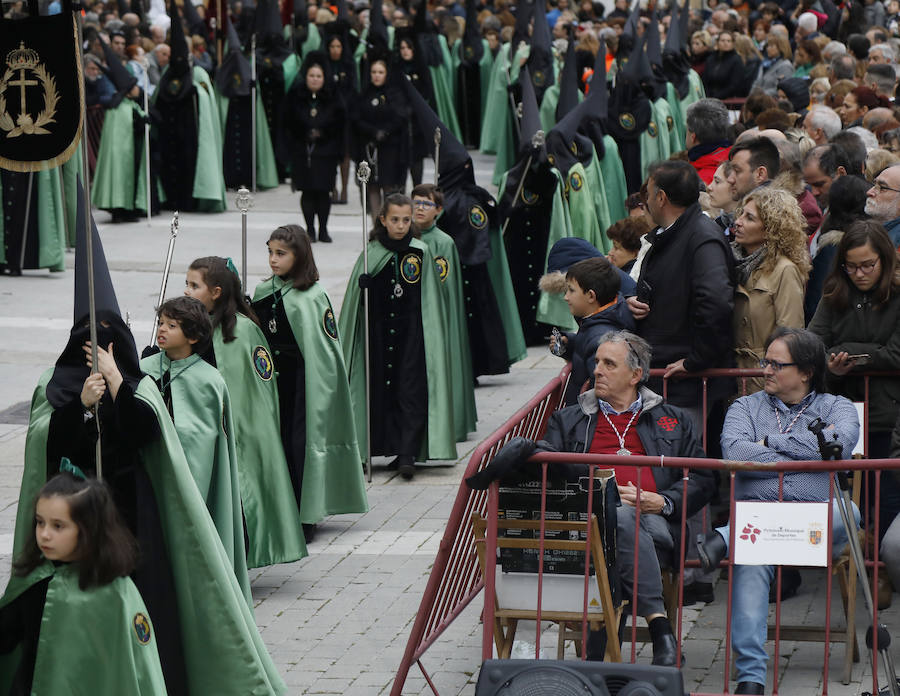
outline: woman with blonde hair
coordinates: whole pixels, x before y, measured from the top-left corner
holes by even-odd
[[[744,68],[744,82],[742,88],[742,94],[748,94],[761,73],[761,69],[763,57],[752,39],[747,35],[736,33],[734,36],[735,51],[739,56],[743,62]]]
[[[739,368],[758,368],[765,353],[765,340],[779,327],[803,328],[805,324],[803,308],[804,286],[810,270],[810,263],[805,234],[806,223],[795,197],[787,191],[770,185],[753,191],[743,199],[732,228],[734,237],[731,247],[734,255],[738,284],[735,294],[733,322],[735,337],[736,362]],[[747,393],[758,391],[763,387],[762,378],[747,380]]]
[[[691,37],[690,46],[690,54],[689,59],[693,70],[702,78],[704,73],[707,60],[714,44],[713,39],[709,32],[704,30],[694,31]]]
[[[789,40],[780,33],[770,32],[765,48],[765,57],[762,63],[762,72],[753,85],[753,89],[759,89],[771,96],[776,96],[778,83],[793,75],[794,69],[792,61],[793,56]]]

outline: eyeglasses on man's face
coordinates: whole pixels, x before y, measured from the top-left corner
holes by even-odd
[[[853,275],[860,271],[865,275],[872,273],[881,259],[876,258],[875,260],[867,261],[857,264],[847,262],[842,265],[842,267],[848,275]]]
[[[791,366],[795,366],[798,364],[795,362],[780,362],[775,360],[771,360],[764,358],[759,360],[759,364],[760,368],[765,369],[771,366],[775,372],[779,372],[786,367]]]
[[[873,183],[874,187],[876,188],[878,193],[883,193],[887,191],[896,192],[900,193],[900,189],[891,187],[886,184],[880,180],[875,180]]]

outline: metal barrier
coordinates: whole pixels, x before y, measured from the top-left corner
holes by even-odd
[[[537,440],[543,435],[550,414],[559,407],[571,369],[567,366],[520,410],[476,448],[467,465],[391,691],[392,696],[400,696],[411,666],[416,663],[433,692],[438,692],[421,661],[421,657],[484,587],[485,593],[482,657],[487,660],[492,656],[493,622],[486,619],[492,613],[495,597],[498,485],[496,481],[487,492],[471,490],[463,480],[488,466],[500,449],[515,435]],[[743,470],[779,471],[779,485],[785,471],[813,471],[830,472],[854,470],[874,472],[875,526],[879,521],[880,472],[885,469],[900,469],[900,460],[796,461],[763,464],[712,459],[696,459],[635,456],[628,463],[638,466],[666,466],[684,469],[686,478],[688,468],[709,469],[731,472],[730,519],[734,517],[734,473]],[[542,464],[543,475],[539,558],[543,559],[544,518],[547,466],[556,462],[581,463],[594,468],[614,465],[620,459],[615,455],[544,453],[531,459]],[[761,376],[763,370],[715,369],[689,375],[702,381],[703,411],[707,411],[708,380],[712,378],[736,378],[742,381],[741,393],[745,391],[746,379]],[[487,519],[485,576],[481,576],[475,549],[475,539],[470,520],[475,511]],[[823,695],[827,694],[832,585],[832,559],[830,553],[827,568],[824,673]],[[862,427],[864,448],[868,451],[868,401],[870,377],[899,376],[895,373],[869,373],[863,376],[865,399]],[[726,627],[726,664],[730,664],[731,646],[732,561],[728,558],[728,609]],[[680,665],[683,598],[683,572],[679,572],[677,617],[678,661]],[[872,557],[866,557],[866,567],[873,570],[872,587],[877,588],[880,566],[877,534]],[[540,654],[541,590],[544,564],[541,560],[538,577],[536,656]],[[680,567],[698,567],[697,561],[685,561],[686,511],[682,507]],[[776,576],[776,606],[775,655],[779,645],[781,570],[779,566]],[[632,596],[631,662],[635,661],[636,603]],[[873,668],[873,694],[877,692],[877,656]],[[729,673],[726,667],[723,694],[728,693]],[[651,370],[651,377],[662,377],[663,370]],[[586,610],[588,577],[586,571],[584,601]],[[873,612],[873,624],[877,626],[877,603]],[[588,492],[588,515],[593,496]],[[734,526],[729,548],[734,549]],[[828,522],[831,529],[832,511],[829,507]],[[583,620],[582,635],[586,636],[587,625]],[[590,567],[589,549],[584,566]],[[869,492],[867,485],[863,490],[868,502]],[[776,694],[778,682],[776,669],[774,687]],[[703,439],[705,447],[707,432],[704,424]],[[834,493],[831,475],[830,501]],[[640,471],[636,487],[641,490]],[[864,508],[864,525],[869,521]],[[635,553],[635,580],[638,571]],[[637,510],[636,526],[641,518]]]

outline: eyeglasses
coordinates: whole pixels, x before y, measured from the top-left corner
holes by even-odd
[[[431,208],[436,206],[435,202],[428,200],[421,200],[417,199],[413,201],[413,206],[417,208]]]
[[[765,359],[760,359],[759,364],[760,368],[765,369],[771,366],[775,372],[780,372],[784,368],[790,366],[795,366],[798,364],[795,362],[781,362],[763,358]]]
[[[864,262],[860,264],[846,263],[842,266],[845,271],[848,275],[854,275],[857,271],[861,271],[865,275],[871,274],[881,259],[875,259],[875,260]]]
[[[900,193],[900,189],[890,187],[881,181],[877,180],[872,183],[878,190],[878,191],[882,193],[886,191],[896,192]]]

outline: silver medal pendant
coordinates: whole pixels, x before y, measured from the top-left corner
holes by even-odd
[[[317,110],[314,106],[310,111],[310,115],[313,119],[314,118],[317,116]]]
[[[393,292],[394,296],[398,298],[402,297],[404,292],[403,289],[399,283],[396,283],[394,287]]]
[[[271,318],[268,324],[269,331],[273,334],[277,332],[277,323],[275,317]]]
[[[622,447],[615,453],[619,456],[631,456],[632,453],[626,448]]]

